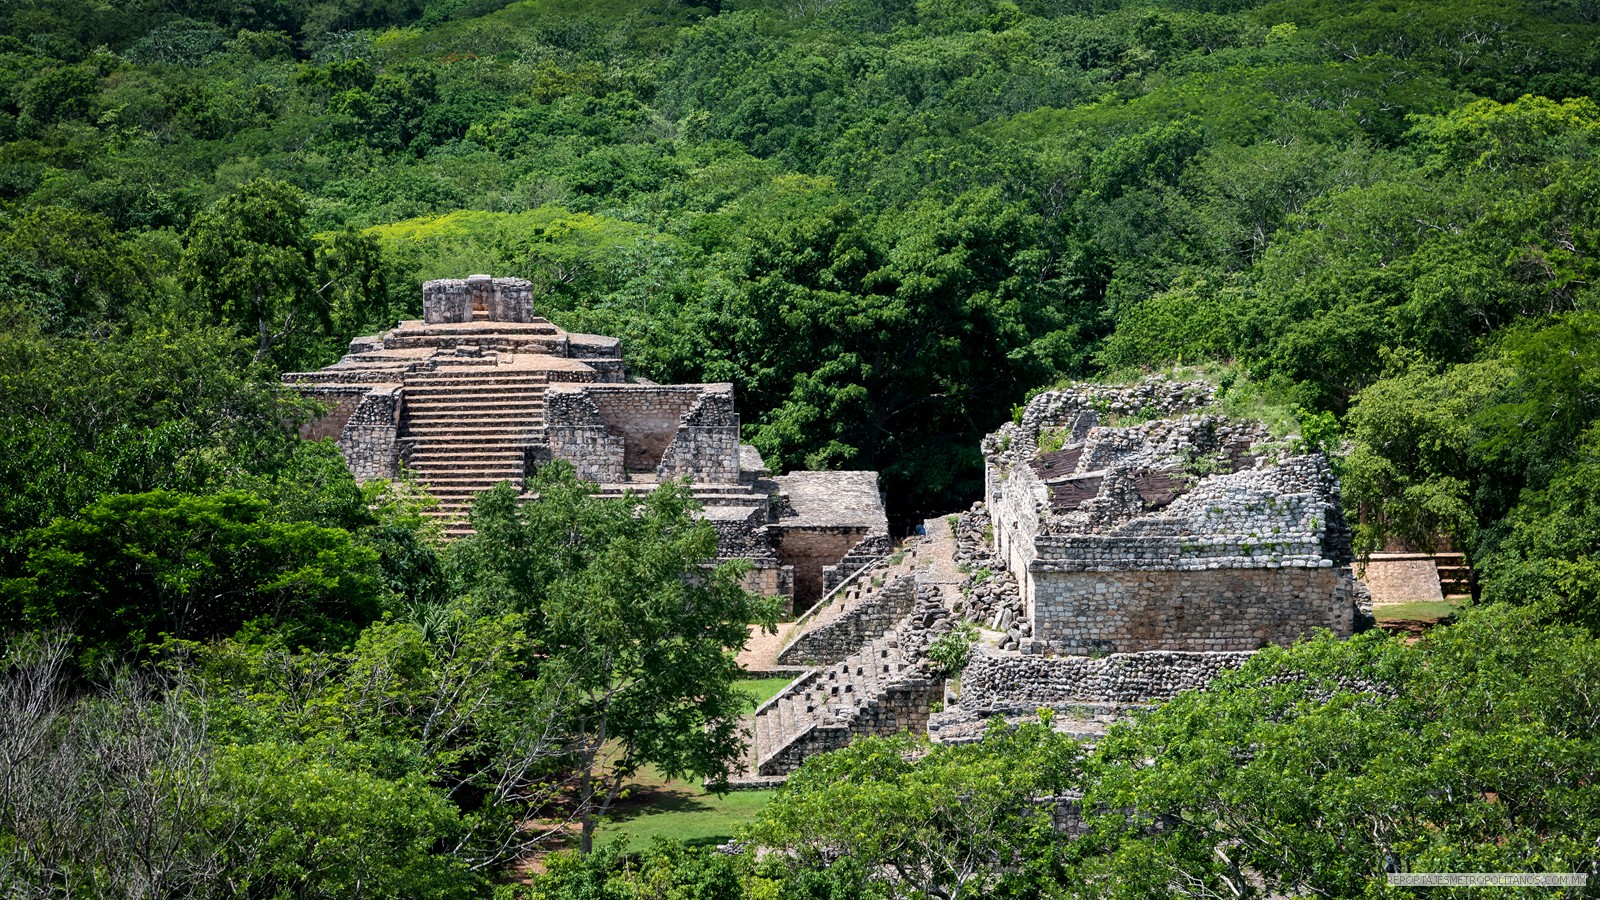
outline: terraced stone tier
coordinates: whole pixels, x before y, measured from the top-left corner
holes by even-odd
[[[767,777],[790,774],[810,755],[843,747],[857,734],[889,734],[903,730],[925,729],[930,704],[943,685],[929,678],[903,654],[895,631],[875,638],[842,662],[817,669],[800,677],[758,709],[751,722],[757,775]]]
[[[477,494],[505,480],[520,486],[525,473],[526,448],[537,440],[543,426],[544,392],[548,383],[546,372],[495,366],[450,368],[406,379],[400,438],[408,448],[406,463],[441,505],[430,513],[445,522],[446,532],[453,536],[469,533],[464,514]]]

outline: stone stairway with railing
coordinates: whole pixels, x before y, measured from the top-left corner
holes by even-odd
[[[527,446],[537,440],[544,423],[544,394],[548,381],[543,371],[491,366],[448,367],[405,378],[401,436],[406,448],[405,463],[440,503],[429,514],[441,520],[450,536],[471,533],[465,518],[476,495],[502,481],[511,481],[519,487],[524,474]]]
[[[802,655],[814,666],[757,709],[745,726],[750,745],[745,774],[734,780],[748,787],[781,782],[810,755],[843,747],[856,736],[926,730],[932,704],[943,698],[944,680],[933,675],[921,652],[929,640],[950,628],[949,594],[940,553],[948,554],[953,538],[946,527],[930,528],[928,536],[913,542],[896,555],[858,570],[797,623],[785,652]]]
[[[843,747],[856,735],[926,729],[931,703],[942,696],[943,681],[930,677],[925,668],[913,662],[902,649],[897,631],[890,631],[870,641],[843,661],[813,669],[758,708],[752,720],[752,775],[768,778],[785,776],[794,771],[809,755]]]

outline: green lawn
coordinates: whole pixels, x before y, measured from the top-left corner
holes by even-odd
[[[1456,614],[1460,609],[1459,604],[1449,601],[1418,601],[1401,603],[1375,605],[1373,609],[1374,617],[1381,621],[1436,621]]]
[[[791,677],[771,677],[773,678],[749,679],[736,681],[734,686],[756,695],[756,707],[775,695],[785,686],[793,680]]]
[[[708,792],[698,782],[670,781],[652,766],[647,766],[629,783],[625,797],[597,829],[596,842],[603,845],[627,837],[634,847],[644,847],[656,838],[680,840],[693,845],[716,845],[732,839],[738,826],[751,820],[771,798],[773,791],[734,791],[719,797]],[[755,706],[772,697],[793,679],[785,677],[738,680],[736,686],[756,696]]]
[[[596,842],[603,845],[627,837],[632,847],[643,848],[657,838],[679,840],[692,845],[717,845],[732,839],[738,827],[751,820],[768,803],[775,792],[770,790],[731,792],[720,797],[707,793],[697,785],[691,787],[678,782],[678,789],[648,791],[644,802],[627,804],[615,811],[597,828]]]

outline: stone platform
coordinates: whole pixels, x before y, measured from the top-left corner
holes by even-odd
[[[568,332],[537,315],[531,285],[522,279],[475,277],[427,282],[423,287],[424,319],[403,322],[383,335],[354,339],[346,356],[323,370],[284,374],[283,381],[328,406],[325,414],[302,429],[302,437],[336,440],[357,480],[411,476],[439,502],[431,511],[448,538],[471,534],[468,513],[476,495],[504,481],[521,490],[534,468],[556,459],[567,461],[605,497],[647,492],[668,479],[685,479],[718,533],[720,558],[749,560],[748,588],[806,607],[851,571],[888,551],[887,519],[874,472],[800,472],[772,477],[756,449],[740,442],[740,421],[730,384],[661,385],[629,379],[617,338]]]

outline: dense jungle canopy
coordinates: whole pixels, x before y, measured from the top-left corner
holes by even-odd
[[[0,0],[0,600],[7,678],[0,738],[0,873],[66,896],[483,896],[526,847],[520,818],[563,790],[587,828],[629,765],[715,779],[734,755],[731,647],[774,611],[736,590],[731,569],[692,579],[714,544],[681,492],[653,497],[645,517],[587,496],[559,465],[540,476],[565,513],[528,511],[503,490],[479,504],[479,536],[441,548],[408,485],[355,485],[332,446],[298,441],[285,426],[316,414],[277,375],[332,363],[352,338],[420,314],[420,282],[481,272],[533,279],[540,311],[567,329],[620,336],[632,372],[662,382],[732,381],[749,439],[775,467],[879,469],[895,516],[949,513],[979,496],[979,441],[1033,392],[1061,381],[1194,366],[1221,384],[1228,409],[1261,416],[1335,451],[1360,548],[1451,545],[1468,553],[1492,611],[1414,652],[1372,640],[1292,651],[1331,678],[1349,665],[1386,666],[1429,718],[1416,739],[1454,748],[1463,728],[1503,728],[1462,759],[1509,736],[1545,749],[1502,761],[1521,785],[1547,757],[1593,762],[1594,711],[1572,708],[1573,684],[1594,685],[1592,630],[1600,623],[1600,10],[1593,0],[308,0]],[[1170,782],[1138,774],[1137,760],[1181,731],[1220,745],[1281,725],[1347,773],[1370,753],[1404,756],[1385,797],[1433,797],[1455,785],[1377,733],[1359,754],[1339,742],[1352,720],[1252,721],[1270,659],[1221,694],[1180,704],[1102,755],[1098,797],[1161,817],[1213,789],[1203,742]],[[1211,851],[1240,845],[1291,889],[1348,890],[1356,875],[1304,876],[1339,853],[1201,825],[1162,837],[1119,832],[1029,873],[1135,871],[1147,887],[1185,866],[1209,891],[1238,873]],[[1580,811],[1441,837],[1425,822],[1405,835],[1460,863],[1594,827],[1593,785],[1561,781],[1539,802]],[[1035,792],[1078,770],[1074,753],[1028,731],[1000,749],[939,757],[957,783],[1037,758]],[[1225,814],[1297,822],[1351,814],[1332,779],[1311,812],[1273,805],[1304,786],[1233,782]],[[871,879],[849,868],[770,877],[788,896],[857,897]],[[875,744],[800,781],[824,792],[862,770],[920,784]],[[615,882],[615,858],[566,870],[571,896],[665,896]],[[661,854],[661,872],[749,888],[747,864]],[[1525,718],[1448,713],[1478,684],[1520,697]],[[816,808],[898,820],[893,803],[823,794]],[[804,861],[806,819],[778,816],[765,833]],[[1452,682],[1430,673],[1430,653],[1462,667]]]

